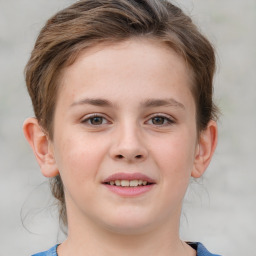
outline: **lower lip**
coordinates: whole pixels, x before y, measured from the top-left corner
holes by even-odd
[[[143,186],[131,187],[114,186],[112,185],[104,184],[104,186],[105,186],[112,192],[119,195],[119,196],[128,197],[133,197],[138,196],[145,193],[149,191],[153,188],[154,184],[150,185]]]

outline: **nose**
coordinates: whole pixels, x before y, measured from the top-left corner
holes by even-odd
[[[139,127],[136,127],[136,125],[132,126],[133,125],[126,125],[128,126],[118,128],[116,134],[114,135],[112,147],[111,146],[110,152],[111,158],[115,160],[129,162],[137,162],[144,161],[148,156],[148,151],[144,142],[143,136],[142,132]]]

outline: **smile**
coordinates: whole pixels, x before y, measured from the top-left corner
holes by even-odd
[[[141,173],[116,173],[103,180],[102,184],[109,190],[113,193],[114,193],[122,197],[136,197],[146,193],[153,189],[154,185],[156,185],[156,181],[148,176]]]
[[[144,186],[152,184],[147,181],[143,180],[113,180],[111,181],[104,183],[110,185],[114,186],[131,187]]]

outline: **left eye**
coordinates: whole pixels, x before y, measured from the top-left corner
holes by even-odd
[[[90,125],[96,126],[104,124],[108,123],[107,122],[107,121],[104,117],[98,116],[92,116],[94,117],[90,117],[82,121],[82,123],[86,123]]]
[[[154,116],[156,117],[152,117],[149,121],[150,124],[157,125],[157,126],[169,124],[173,123],[174,122],[170,119],[166,117],[162,116]]]

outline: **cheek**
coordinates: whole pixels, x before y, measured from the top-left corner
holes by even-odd
[[[75,137],[74,135],[61,141],[56,148],[56,152],[55,157],[59,170],[63,180],[72,178],[73,181],[79,183],[86,182],[89,180],[88,178],[96,175],[99,168],[99,164],[104,156],[104,148],[98,146],[99,141],[92,138],[86,138],[82,136]]]
[[[170,134],[170,136],[164,140],[160,142],[153,144],[155,145],[154,150],[154,154],[156,157],[160,170],[162,170],[162,175],[169,177],[170,175],[172,178],[172,180],[186,179],[187,180],[193,168],[195,143],[194,139],[189,134],[189,132],[182,132],[178,134]]]
[[[180,209],[184,197],[190,180],[191,172],[193,167],[194,153],[194,144],[188,131],[186,132],[169,134],[168,137],[163,140],[158,141],[151,154],[154,155],[154,160],[158,170],[159,170],[159,182],[161,185],[161,192],[162,200],[158,200],[161,207],[166,209],[165,213],[167,217],[173,214],[174,211]]]

